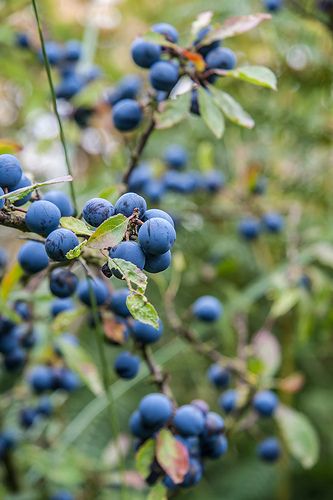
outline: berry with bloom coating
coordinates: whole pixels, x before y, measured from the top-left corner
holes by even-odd
[[[126,351],[118,355],[115,360],[114,367],[116,373],[122,378],[126,379],[130,379],[134,378],[137,374],[139,370],[140,365],[140,361],[138,357]]]
[[[281,447],[279,441],[274,437],[269,437],[264,440],[258,444],[257,449],[257,454],[262,460],[267,462],[272,463],[278,460],[281,454]]]
[[[130,217],[133,213],[134,209],[139,209],[139,217],[142,218],[144,214],[147,209],[147,204],[143,197],[142,197],[136,193],[129,192],[124,194],[119,198],[115,204],[115,213],[117,214],[121,213],[127,217]]]
[[[28,274],[33,274],[37,273],[41,271],[47,267],[49,263],[49,259],[43,242],[29,241],[22,246],[19,251],[17,258],[20,265],[24,271]]]
[[[264,7],[269,11],[272,12],[276,12],[280,10],[282,8],[283,4],[283,0],[263,0]],[[331,6],[332,8],[333,6],[333,5]]]
[[[195,317],[200,320],[206,322],[212,322],[217,321],[223,312],[223,307],[220,301],[216,298],[210,295],[206,295],[201,297],[196,300],[192,306],[192,312]]]
[[[146,439],[152,435],[154,431],[150,428],[145,427],[142,421],[141,415],[139,411],[137,410],[133,412],[130,418],[129,422],[129,426],[131,431],[134,436],[140,439]]]
[[[35,202],[30,205],[26,215],[25,221],[28,228],[32,231],[45,236],[49,235],[53,231],[58,228],[60,219],[61,217],[61,213],[57,206],[50,202],[45,200],[40,200]]]
[[[64,193],[62,191],[56,190],[52,190],[48,192],[44,195],[43,199],[48,201],[52,203],[57,206],[61,213],[61,216],[65,217],[66,216],[72,216],[74,213],[74,208],[69,197]]]
[[[31,387],[36,393],[40,393],[46,391],[51,390],[53,386],[54,381],[54,377],[52,368],[48,366],[40,365],[33,368],[28,375],[28,381]]]
[[[66,253],[75,248],[79,243],[77,236],[71,231],[67,229],[61,228],[55,230],[49,234],[46,240],[45,247],[47,254],[52,260],[61,262],[62,261],[66,261]]]
[[[184,405],[177,409],[175,415],[173,419],[173,424],[175,427],[177,432],[183,436],[187,436],[198,435],[202,433],[204,429],[205,424],[205,420],[203,414],[199,409],[192,405]]]
[[[209,52],[206,58],[206,61],[208,69],[217,69],[230,70],[235,67],[237,63],[237,59],[234,53],[231,49],[219,47]]]
[[[78,279],[76,275],[72,272],[65,269],[57,268],[52,271],[50,278],[50,290],[52,294],[60,298],[66,298],[72,295],[75,291],[77,287],[78,283]]]
[[[173,226],[166,220],[159,217],[147,220],[139,229],[138,238],[139,242],[146,254],[159,255],[166,253],[173,246],[176,239],[176,233]]]
[[[22,350],[19,346],[5,356],[4,361],[5,368],[9,371],[15,371],[20,369],[25,365],[26,359],[26,354],[23,349]]]
[[[228,441],[224,435],[215,435],[203,440],[202,447],[202,452],[203,456],[210,457],[208,458],[216,459],[220,457],[226,453],[228,449]]]
[[[146,260],[144,268],[147,272],[152,273],[157,273],[161,272],[165,270],[170,266],[171,262],[171,252],[170,250],[165,253],[160,255],[146,255]]]
[[[128,289],[127,288],[123,288],[123,289],[113,291],[108,303],[109,308],[113,313],[117,315],[125,318],[131,315],[126,304],[127,297],[128,297],[130,293]]]
[[[163,426],[171,418],[173,409],[171,402],[168,397],[162,394],[158,393],[153,393],[144,397],[141,401],[139,406],[139,410],[142,422],[146,427],[154,428],[158,428]]]
[[[137,38],[133,43],[131,47],[131,54],[134,61],[137,65],[143,68],[149,68],[160,59],[161,53],[161,47],[154,43],[145,40],[141,38]]]
[[[179,68],[174,63],[166,61],[158,61],[151,67],[149,76],[150,82],[152,86],[155,90],[162,91],[170,92],[177,82],[179,78]]]
[[[0,185],[2,188],[6,187],[10,189],[18,184],[22,176],[22,169],[19,162],[15,156],[8,154],[2,154],[0,157]]]
[[[162,210],[158,209],[148,209],[150,210],[146,210],[142,219],[144,223],[145,222],[150,219],[155,218],[161,218],[166,220],[173,226],[174,226],[174,222],[171,216],[166,212]]]
[[[221,395],[219,399],[219,405],[226,413],[230,413],[236,409],[237,405],[237,393],[235,390],[231,389]]]
[[[112,216],[113,216],[115,211],[113,205],[108,201],[102,198],[93,198],[86,202],[84,206],[82,211],[83,217],[87,223],[94,227],[98,227],[100,225],[106,220]]]
[[[130,131],[138,127],[142,119],[143,115],[140,105],[133,99],[124,99],[115,104],[112,110],[112,118],[114,126],[119,130],[123,132]]]
[[[255,240],[259,235],[261,229],[259,221],[256,219],[251,217],[247,217],[242,220],[239,224],[238,229],[240,235],[245,239],[249,241]]]
[[[260,415],[265,417],[269,417],[273,415],[278,405],[278,399],[276,395],[272,391],[264,390],[256,393],[253,399],[253,407]]]
[[[27,176],[23,174],[21,178],[17,184],[8,190],[11,192],[19,189],[31,186],[32,182],[31,181]],[[31,199],[32,193],[28,194],[22,198],[14,202],[15,207],[20,207],[26,203]]]
[[[59,314],[65,311],[75,310],[74,309],[74,304],[72,300],[67,298],[61,299],[62,298],[52,301],[51,306],[51,313],[52,317],[56,317]]]
[[[282,230],[283,226],[283,222],[284,222],[282,217],[280,214],[271,212],[264,215],[262,219],[264,226],[266,230],[272,233],[278,233]]]
[[[160,319],[158,329],[156,329],[150,325],[143,323],[139,321],[134,321],[132,328],[132,334],[135,340],[144,344],[148,344],[153,343],[159,340],[163,332],[163,324]]]
[[[175,144],[169,146],[166,150],[164,154],[164,161],[170,168],[178,170],[182,169],[186,166],[188,159],[188,155],[186,150],[182,146]]]
[[[177,43],[179,36],[177,30],[171,25],[167,23],[162,22],[160,23],[154,24],[151,29],[154,32],[164,35],[167,40],[173,43]]]
[[[230,372],[219,364],[217,363],[213,363],[209,368],[207,373],[209,381],[216,387],[219,388],[223,388],[225,387],[229,384],[230,380]]]
[[[105,303],[109,295],[109,290],[105,283],[101,279],[97,278],[89,278],[80,282],[78,288],[78,294],[80,301],[89,306],[93,306],[94,301],[98,307],[99,306]]]
[[[118,259],[122,259],[128,261],[132,263],[140,269],[144,269],[146,257],[141,247],[137,242],[131,241],[125,241],[120,243],[109,251],[109,255],[113,260],[113,258]],[[114,274],[118,277],[123,277],[119,271],[113,270],[113,274]]]

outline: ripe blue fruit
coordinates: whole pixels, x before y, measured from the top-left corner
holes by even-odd
[[[150,325],[143,323],[139,321],[134,321],[131,329],[133,337],[136,341],[144,344],[148,344],[153,343],[159,340],[163,332],[163,324],[160,319],[158,329],[156,329]]]
[[[234,68],[237,63],[237,59],[235,53],[231,49],[219,47],[209,52],[206,58],[207,68],[210,69],[217,69],[230,70]]]
[[[56,190],[53,190],[49,191],[45,194],[43,199],[52,203],[57,206],[61,213],[61,216],[65,217],[66,216],[72,216],[74,213],[74,208],[71,202],[69,196],[62,192],[63,191]]]
[[[192,405],[184,405],[177,409],[174,416],[173,420],[173,424],[180,435],[185,436],[193,436],[201,434],[204,430],[205,422],[204,416],[200,410]]]
[[[205,420],[205,425],[203,434],[204,436],[205,437],[218,434],[221,433],[224,429],[224,421],[222,417],[218,414],[214,412],[211,411],[207,413]]]
[[[21,426],[26,429],[30,428],[35,424],[38,419],[38,415],[35,409],[33,408],[28,407],[22,409],[19,417]]]
[[[235,390],[231,389],[221,395],[218,401],[219,405],[226,413],[230,413],[236,409],[237,405],[237,393]]]
[[[44,236],[47,236],[59,226],[59,222],[61,217],[61,213],[57,206],[50,202],[45,200],[40,200],[31,204],[28,209],[25,219],[26,224],[29,230],[30,230]]]
[[[158,209],[148,209],[150,210],[146,210],[142,219],[145,222],[150,219],[155,218],[161,218],[167,220],[174,228],[174,222],[171,216],[166,212],[162,210]]]
[[[142,248],[147,254],[158,255],[164,254],[173,246],[176,239],[176,233],[174,227],[166,220],[158,217],[147,220],[140,228],[138,234],[138,240]]]
[[[31,305],[27,302],[23,300],[16,300],[14,303],[14,309],[17,314],[24,320],[28,321],[32,318],[32,314]]]
[[[140,439],[146,439],[152,435],[154,431],[150,428],[145,427],[142,421],[141,415],[139,411],[137,410],[133,412],[130,418],[129,422],[129,426],[132,434],[136,437]]]
[[[170,92],[177,82],[179,77],[179,68],[174,63],[166,61],[158,61],[151,67],[149,76],[150,82],[153,88],[159,91],[163,91]]]
[[[254,240],[259,236],[261,229],[259,221],[256,219],[251,217],[247,217],[242,220],[239,224],[238,229],[239,234],[245,239],[249,241],[253,241]]]
[[[191,458],[190,460],[190,464],[189,471],[187,472],[181,485],[184,488],[188,488],[193,486],[199,483],[202,478],[203,470],[202,464],[199,460],[195,458]]]
[[[72,392],[79,388],[80,386],[80,381],[77,375],[72,371],[68,369],[65,368],[56,373],[56,388],[57,388],[61,389],[67,392]]]
[[[165,152],[163,158],[168,167],[178,170],[183,169],[186,165],[188,161],[188,155],[186,150],[182,146],[175,144],[168,146]]]
[[[115,211],[113,205],[108,201],[102,198],[93,198],[86,202],[84,206],[82,211],[83,217],[87,223],[94,227],[97,227],[103,223],[104,221],[113,216]]]
[[[265,417],[269,417],[273,415],[278,405],[278,399],[276,395],[272,391],[266,390],[262,390],[264,391],[257,392],[254,397],[252,402],[254,408],[260,415]]]
[[[283,224],[284,222],[282,217],[280,214],[271,212],[272,213],[267,213],[263,216],[262,220],[265,228],[268,231],[272,233],[279,233],[283,228]]]
[[[216,170],[212,170],[204,174],[203,179],[204,188],[211,192],[216,192],[223,188],[225,183],[225,179],[222,173]]]
[[[120,81],[116,88],[111,91],[107,96],[107,101],[110,105],[114,105],[121,100],[126,99],[136,99],[141,89],[142,85],[142,81],[140,77],[136,75],[127,75]]]
[[[66,260],[66,256],[67,252],[75,248],[79,243],[77,236],[71,231],[66,229],[61,228],[55,230],[49,234],[46,240],[45,247],[47,254],[52,260],[61,262]]]
[[[17,440],[16,434],[13,431],[9,430],[5,430],[0,433],[0,460],[11,450],[15,447]]]
[[[121,213],[127,217],[130,217],[133,213],[134,209],[139,209],[139,217],[142,218],[144,214],[147,209],[147,205],[145,199],[136,193],[129,192],[124,194],[119,198],[115,204],[115,213],[117,214]]]
[[[70,74],[66,74],[62,79],[55,89],[55,93],[57,98],[62,99],[69,100],[72,98],[82,90],[85,84],[84,79],[80,76],[76,74],[71,72]]]
[[[109,290],[105,283],[101,279],[97,278],[88,278],[79,283],[78,290],[78,294],[80,301],[89,306],[93,306],[94,301],[97,306],[99,306],[105,303],[109,295]]]
[[[26,49],[30,48],[30,40],[28,34],[23,32],[19,32],[15,34],[15,37],[16,45],[21,48]]]
[[[213,435],[203,440],[202,447],[202,455],[213,459],[219,458],[227,452],[228,448],[228,441],[224,435]]]
[[[127,288],[123,288],[123,289],[113,291],[109,300],[108,304],[109,308],[113,313],[117,315],[125,318],[131,315],[126,304],[126,300],[130,293],[128,289]]]
[[[51,496],[50,500],[74,500],[74,496],[69,492],[65,490],[62,490],[55,493]]]
[[[193,89],[191,93],[191,99],[190,112],[195,115],[200,116],[199,102],[198,99],[198,93],[196,89]]]
[[[65,311],[67,311],[74,310],[75,306],[72,300],[67,298],[61,298],[55,300],[51,302],[51,313],[52,317],[56,317],[59,314]]]
[[[195,317],[200,320],[206,322],[212,322],[217,321],[223,312],[223,307],[221,303],[218,299],[210,295],[206,295],[199,298],[193,303],[192,308],[192,312]]]
[[[144,268],[146,258],[144,253],[141,247],[137,242],[131,241],[125,241],[120,243],[109,251],[109,255],[113,260],[113,258],[118,259],[116,258],[122,259],[128,261],[132,263],[140,269]],[[112,270],[116,276],[121,278],[122,276],[120,272],[116,270]]]
[[[19,162],[15,156],[8,154],[2,154],[0,157],[0,185],[2,188],[6,187],[10,189],[18,184],[22,176],[22,169]]]
[[[206,57],[209,52],[219,47],[220,43],[221,42],[217,40],[218,41],[211,42],[210,44],[201,46],[196,50],[204,57]],[[202,28],[198,33],[196,38],[194,42],[194,45],[198,46],[203,42],[205,37],[209,34],[212,29],[212,26],[209,26]]]
[[[131,54],[134,61],[137,65],[143,68],[149,68],[160,59],[161,53],[161,47],[154,43],[145,40],[141,38],[137,38],[133,43],[131,47]]]
[[[223,388],[227,386],[229,384],[230,380],[230,372],[219,364],[217,363],[213,363],[209,368],[207,374],[209,380],[215,387],[219,388]]]
[[[157,428],[161,427],[171,418],[173,409],[172,404],[168,397],[162,394],[158,393],[151,393],[142,399],[139,405],[139,410],[142,422],[146,427]]]
[[[3,354],[8,354],[16,349],[19,345],[19,338],[18,336],[15,328],[12,328],[8,333],[0,335],[0,352]]]
[[[200,410],[204,416],[208,414],[209,410],[209,406],[204,400],[198,399],[194,399],[196,400],[191,401],[191,405],[194,406]]]
[[[133,99],[124,99],[115,104],[112,110],[112,118],[114,126],[120,131],[126,132],[137,128],[142,120],[143,116],[142,110],[138,102]]]
[[[50,278],[50,290],[52,294],[60,298],[66,298],[72,295],[75,291],[77,287],[78,283],[78,279],[76,275],[72,272],[66,269],[57,268],[52,271]]]
[[[53,412],[53,407],[51,399],[49,397],[45,396],[46,397],[41,398],[38,403],[36,409],[36,413],[39,415],[46,417],[50,416]]]
[[[34,274],[39,272],[46,268],[49,264],[49,260],[44,244],[40,242],[32,241],[28,241],[19,250],[17,258],[20,265],[24,271],[28,274]]]
[[[152,273],[157,273],[161,272],[165,270],[170,266],[172,258],[171,256],[171,252],[170,250],[165,253],[160,255],[146,255],[146,260],[144,268],[147,272]]]
[[[52,41],[46,41],[45,44],[45,51],[50,65],[54,66],[58,65],[61,61],[63,57],[63,50],[61,46],[57,43]],[[42,50],[40,49],[38,53],[39,60],[42,62],[44,61],[44,56]]]
[[[263,4],[266,9],[271,12],[276,12],[280,10],[282,8],[283,4],[283,0],[263,0]]]
[[[143,191],[146,197],[148,197],[151,202],[154,203],[159,203],[162,199],[163,196],[165,192],[165,187],[161,179],[150,179],[145,185]]]
[[[257,447],[257,453],[258,457],[267,462],[272,463],[278,460],[281,454],[281,447],[279,441],[274,437],[269,437],[260,442]]]
[[[5,368],[9,371],[13,371],[21,369],[24,365],[26,361],[26,353],[19,347],[18,347],[11,351],[5,356],[4,361]]]
[[[53,386],[54,381],[54,377],[52,368],[48,366],[44,365],[38,365],[33,368],[28,375],[28,381],[31,387],[36,393],[40,393],[51,390]]]
[[[131,379],[135,377],[138,373],[140,365],[140,361],[139,357],[132,354],[126,351],[121,353],[116,357],[114,365],[114,369],[117,374],[122,378],[127,379]]]
[[[140,163],[132,172],[129,178],[128,183],[128,189],[135,192],[142,191],[147,183],[151,180],[151,169],[149,165],[145,163]]]
[[[158,23],[153,25],[151,28],[152,31],[164,35],[167,40],[174,43],[177,43],[179,36],[177,31],[174,26],[170,24],[162,22],[163,23]]]
[[[65,48],[64,57],[66,61],[75,62],[76,62],[80,59],[81,53],[81,42],[77,40],[70,40],[66,43]]]
[[[8,190],[11,192],[26,187],[31,186],[32,182],[31,181],[27,176],[23,174],[21,178],[17,184],[13,187]],[[20,207],[26,203],[31,199],[32,193],[30,193],[25,196],[19,200],[15,201],[14,204],[16,207]]]

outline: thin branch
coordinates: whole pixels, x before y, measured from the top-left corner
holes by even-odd
[[[149,347],[145,345],[142,345],[141,351],[150,373],[154,382],[162,393],[166,395],[171,399],[174,399],[172,393],[171,389],[168,383],[168,375],[163,372],[160,366],[156,363],[154,359],[151,351]]]
[[[8,212],[4,210],[0,210],[0,225],[16,229],[23,232],[29,232],[29,230],[26,225],[24,218],[25,220],[25,218],[20,215],[18,215],[14,213]]]

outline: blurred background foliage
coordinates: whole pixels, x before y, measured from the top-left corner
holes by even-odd
[[[242,435],[231,441],[230,451],[224,459],[208,466],[202,483],[195,490],[181,493],[184,498],[217,500],[330,499],[333,462],[332,413],[332,360],[333,192],[332,131],[333,33],[317,19],[303,16],[292,8],[285,8],[260,28],[226,42],[237,54],[240,63],[266,65],[278,75],[278,93],[234,81],[220,82],[256,120],[256,128],[250,132],[228,123],[223,140],[215,140],[200,119],[193,117],[170,130],[155,132],[143,156],[157,165],[167,144],[179,143],[188,149],[191,169],[204,171],[212,167],[222,171],[226,178],[226,189],[215,195],[166,195],[160,206],[179,218],[176,249],[178,253],[173,269],[150,280],[149,294],[163,319],[163,297],[171,274],[182,278],[175,306],[182,312],[199,296],[207,293],[218,296],[225,305],[225,314],[220,323],[200,333],[203,337],[214,341],[224,354],[234,354],[236,345],[232,318],[237,311],[247,313],[252,333],[262,327],[273,305],[281,310],[274,319],[272,330],[281,343],[284,354],[280,377],[299,371],[304,375],[304,386],[298,394],[287,396],[287,402],[308,415],[319,432],[321,444],[320,460],[312,470],[303,470],[295,461],[286,459],[275,467],[260,464],[255,455],[256,436]],[[77,105],[91,105],[100,99],[104,89],[113,85],[125,74],[139,72],[130,58],[129,47],[135,36],[146,31],[153,22],[164,21],[174,23],[185,42],[195,15],[211,8],[217,19],[264,10],[260,1],[140,0],[125,0],[117,2],[91,2],[80,0],[39,0],[46,36],[57,41],[86,37],[87,45],[96,43],[95,63],[103,69],[103,77],[84,90],[74,101]],[[32,54],[18,49],[14,42],[15,30],[25,30],[33,35],[38,45],[35,26],[29,2],[20,0],[0,1],[0,136],[22,145],[20,155],[24,168],[39,180],[65,172],[62,154],[52,116],[48,86],[44,69]],[[84,388],[59,404],[58,417],[25,442],[16,454],[19,468],[26,471],[27,493],[14,498],[25,499],[44,498],[42,491],[49,483],[75,487],[84,479],[91,498],[119,498],[116,490],[98,491],[99,478],[112,473],[112,465],[104,452],[111,439],[105,401]],[[83,132],[72,121],[64,124],[78,187],[80,205],[106,188],[110,188],[110,200],[125,168],[129,151],[104,115]],[[205,376],[206,363],[166,328],[164,337],[156,349],[156,358],[172,376],[171,385],[180,404],[202,396],[217,410],[217,392],[209,386]],[[286,228],[280,236],[262,236],[250,245],[239,238],[236,225],[243,216],[262,213],[276,210],[286,217]],[[114,403],[122,431],[127,433],[127,417],[151,386],[143,368],[139,376],[131,382],[113,381]],[[17,384],[13,400],[1,399],[1,411],[7,424],[16,427],[16,416],[26,390]],[[45,288],[34,293],[34,300],[41,317],[48,314],[49,291]],[[88,328],[80,326],[80,343],[98,362],[94,342]],[[15,253],[19,243],[13,231],[1,227],[0,242]],[[53,337],[51,320],[38,324],[45,340],[36,355],[38,360]],[[267,177],[267,192],[262,197],[251,194],[251,182],[261,176]],[[91,11],[99,3],[104,5],[103,16],[92,21]],[[45,437],[53,446],[43,451],[31,441],[42,442]],[[310,289],[299,285],[303,275],[310,279]],[[147,498],[145,493],[131,492],[131,498]],[[110,364],[117,349],[109,348]],[[315,2],[307,2],[313,11],[316,16]],[[2,379],[3,391],[9,381]]]

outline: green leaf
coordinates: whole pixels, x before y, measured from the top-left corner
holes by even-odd
[[[206,11],[198,14],[198,15],[191,25],[191,34],[194,40],[196,38],[198,34],[201,30],[209,25],[211,21],[213,16],[213,12],[211,11]]]
[[[285,406],[280,405],[276,413],[275,417],[290,453],[295,458],[301,463],[303,467],[307,469],[313,467],[317,462],[319,455],[319,441],[317,433],[311,423],[305,415]]]
[[[64,356],[66,363],[72,370],[78,374],[80,378],[96,397],[104,393],[103,386],[96,367],[89,355],[80,345],[73,345],[66,340],[58,339],[57,341]]]
[[[144,34],[142,38],[147,41],[163,46],[164,47],[175,48],[179,47],[177,45],[167,40],[164,35],[161,34],[153,31],[150,31],[145,34]]]
[[[277,299],[274,303],[271,309],[271,315],[276,318],[284,315],[288,313],[300,300],[301,294],[299,289],[290,289],[288,290],[283,290],[281,295]]]
[[[228,19],[219,27],[209,32],[207,36],[203,40],[200,45],[208,45],[214,41],[220,40],[242,34],[251,30],[258,26],[263,21],[271,19],[271,15],[266,13],[258,13],[254,14],[240,16],[235,16]]]
[[[44,182],[32,184],[31,186],[21,188],[16,190],[0,196],[0,200],[3,199],[7,199],[12,202],[18,201],[23,198],[28,194],[32,192],[36,189],[42,187],[59,183],[70,182],[73,180],[71,175],[65,175],[67,176],[58,177]]]
[[[201,87],[198,87],[198,95],[199,105],[201,116],[203,120],[211,131],[212,131],[217,138],[221,138],[224,132],[225,125],[223,116],[220,110],[216,104],[211,94]]]
[[[126,281],[128,285],[129,289],[134,291],[133,284],[137,289],[137,291],[144,293],[146,289],[147,285],[147,277],[144,272],[132,263],[123,259],[114,259],[108,258],[108,265],[110,270],[114,269],[118,270]]]
[[[250,116],[232,96],[225,92],[212,86],[209,86],[209,89],[213,96],[214,100],[216,104],[223,112],[229,120],[236,124],[250,129],[254,127],[255,123],[251,116]]]
[[[190,102],[190,93],[186,91],[186,93],[179,95],[174,99],[169,99],[165,102],[161,104],[161,111],[155,112],[154,117],[156,124],[156,129],[164,129],[169,128],[177,124],[187,117],[189,116]]]
[[[120,243],[123,239],[125,235],[127,229],[128,223],[128,219],[122,214],[118,214],[109,218],[102,223],[90,237],[87,242],[87,244],[90,248],[99,249],[104,249],[115,246]]]
[[[1,139],[0,140],[0,154],[15,154],[21,150],[22,149],[21,145],[9,139],[3,139],[5,138]]]
[[[14,289],[16,285],[24,274],[25,273],[16,259],[14,262],[4,275],[1,281],[0,292],[0,298],[5,302],[8,298]]]
[[[260,330],[254,337],[252,341],[253,348],[256,356],[263,364],[263,369],[260,374],[270,377],[274,375],[280,367],[281,361],[281,348],[279,342],[273,334],[267,330]]]
[[[234,70],[224,72],[225,75],[241,80],[246,81],[255,85],[275,90],[277,90],[277,80],[275,74],[269,69],[263,66],[244,66],[238,68]]]
[[[151,466],[154,460],[155,452],[155,440],[149,438],[138,450],[135,457],[135,465],[136,469],[143,478],[146,478],[150,474]]]
[[[152,488],[151,487],[148,495],[147,500],[167,500],[167,491],[163,484],[161,483],[157,483]]]
[[[71,260],[79,257],[81,253],[84,246],[87,245],[87,240],[83,240],[82,242],[71,250],[67,252],[66,257],[67,259]]]
[[[133,292],[127,297],[126,304],[133,318],[139,321],[150,325],[157,329],[159,328],[159,317],[156,310],[152,304],[148,300],[145,296],[139,293]]]
[[[189,455],[187,449],[181,442],[176,439],[170,431],[166,429],[162,429],[157,435],[156,456],[158,462],[164,471],[168,474],[175,484],[180,484],[184,478],[189,469]]]
[[[74,217],[61,217],[60,222],[60,224],[63,228],[68,229],[74,232],[75,234],[85,236],[91,236],[93,232],[93,230],[89,229],[84,221],[76,218]]]
[[[81,320],[84,315],[85,310],[84,307],[78,307],[72,310],[63,311],[58,314],[54,320],[52,324],[52,328],[55,333],[62,333],[71,330],[73,324],[79,320]]]

